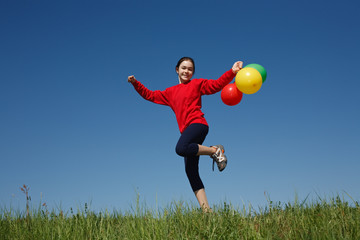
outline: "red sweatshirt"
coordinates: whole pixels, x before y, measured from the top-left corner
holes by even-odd
[[[231,82],[235,75],[231,69],[223,74],[218,80],[198,79],[193,79],[185,83],[179,84],[168,88],[163,91],[158,90],[152,91],[146,88],[143,84],[138,81],[134,81],[133,85],[137,92],[146,100],[159,104],[170,106],[175,114],[181,134],[191,123],[199,123],[208,125],[201,109],[201,95],[208,95],[216,93],[222,90],[225,86]]]

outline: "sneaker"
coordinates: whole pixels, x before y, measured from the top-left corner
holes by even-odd
[[[225,151],[223,146],[221,145],[216,145],[214,146],[210,146],[216,148],[216,152],[212,155],[211,156],[212,160],[213,158],[213,172],[214,170],[214,164],[216,161],[219,170],[220,172],[224,170],[227,164],[227,158],[224,154]]]

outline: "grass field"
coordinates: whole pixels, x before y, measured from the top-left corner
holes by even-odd
[[[316,201],[308,201],[288,203],[274,203],[269,200],[266,207],[255,210],[251,206],[236,210],[232,205],[225,203],[213,206],[213,213],[204,213],[196,207],[180,202],[175,202],[160,210],[153,210],[145,207],[137,201],[131,211],[123,213],[114,211],[110,212],[106,211],[98,213],[90,211],[86,203],[83,209],[74,212],[72,208],[66,212],[62,210],[49,211],[44,203],[32,210],[28,200],[25,212],[17,211],[12,209],[2,208],[0,215],[0,239],[360,239],[360,207],[357,201],[348,202],[338,196],[326,200],[319,197]]]

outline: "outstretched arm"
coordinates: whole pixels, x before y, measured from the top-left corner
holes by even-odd
[[[165,105],[169,105],[169,103],[166,96],[165,91],[160,91],[158,90],[152,91],[146,88],[143,84],[136,80],[136,79],[133,74],[132,76],[128,76],[128,82],[132,84],[137,92],[145,99],[152,102],[159,104]]]

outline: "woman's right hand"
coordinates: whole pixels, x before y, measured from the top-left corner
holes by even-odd
[[[128,76],[128,82],[131,83],[135,82],[136,80],[134,76],[135,75],[130,75],[132,76]]]

